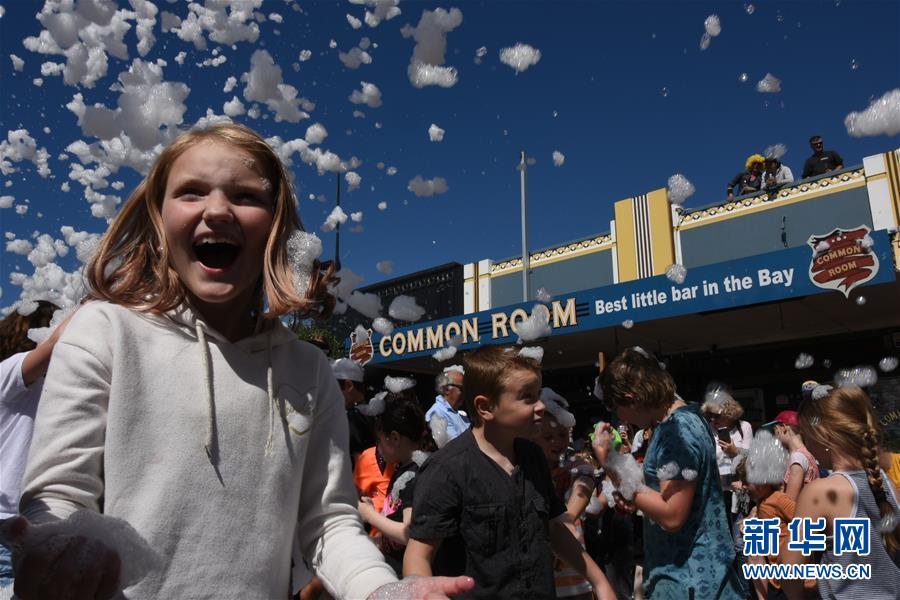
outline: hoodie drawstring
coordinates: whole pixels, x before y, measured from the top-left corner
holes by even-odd
[[[215,406],[213,372],[208,339],[205,330],[205,323],[198,319],[195,325],[196,334],[200,345],[205,376],[207,404],[207,422],[206,439],[204,447],[211,464],[216,467],[218,461],[218,452],[214,449],[215,419]],[[266,378],[269,419],[268,434],[265,449],[265,456],[270,457],[274,452],[274,432],[277,408],[274,391],[272,357],[272,336],[270,333],[267,337],[267,355]]]
[[[274,448],[274,430],[276,407],[273,385],[272,348],[272,337],[270,333],[267,337],[267,369],[266,373],[267,385],[267,397],[269,409],[269,428],[265,450],[265,456],[268,457],[272,456]]]
[[[217,453],[213,453],[215,418],[215,410],[213,376],[209,346],[205,331],[205,325],[199,318],[194,325],[201,349],[206,385],[207,407],[207,426],[205,448],[208,457],[212,465],[216,466],[218,459]]]

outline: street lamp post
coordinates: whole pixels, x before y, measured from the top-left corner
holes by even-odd
[[[520,172],[521,192],[521,223],[522,245],[523,291],[523,302],[528,302],[530,294],[530,259],[528,245],[527,210],[527,163],[525,151],[521,151],[519,168]]]

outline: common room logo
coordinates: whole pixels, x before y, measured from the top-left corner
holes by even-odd
[[[824,289],[841,291],[847,298],[853,289],[870,280],[878,273],[879,261],[873,249],[874,242],[869,234],[871,230],[868,226],[863,225],[851,230],[837,228],[825,235],[812,235],[807,242],[813,253],[809,271],[809,277],[813,284]]]
[[[373,333],[372,329],[367,329],[367,336],[363,339],[358,339],[356,331],[350,333],[351,344],[350,351],[350,358],[362,366],[365,366],[374,357],[374,346],[371,338]]]

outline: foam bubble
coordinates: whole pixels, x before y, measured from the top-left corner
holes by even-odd
[[[385,398],[387,394],[385,390],[377,394],[366,404],[360,404],[356,407],[358,411],[365,416],[374,417],[383,413],[385,409]]]
[[[674,205],[680,205],[695,192],[695,187],[682,173],[676,173],[668,178],[667,193],[669,201]]]
[[[869,387],[875,385],[878,379],[876,370],[870,366],[859,366],[851,368],[838,370],[834,380],[837,387]]]
[[[442,448],[450,439],[447,429],[448,423],[446,418],[439,415],[433,415],[429,423],[433,438],[438,448]]]
[[[393,393],[398,394],[408,389],[414,388],[416,384],[414,380],[410,378],[386,376],[384,382],[386,389]]]
[[[518,324],[517,331],[519,338],[519,342],[528,342],[551,335],[551,328],[549,322],[550,314],[548,309],[544,306],[539,304],[534,306],[529,317]]]
[[[814,359],[812,355],[805,353],[800,353],[797,357],[795,361],[795,369],[806,369],[812,367],[814,363]]]
[[[886,373],[894,371],[898,366],[898,358],[893,356],[883,357],[879,362],[879,368],[881,371]]]
[[[541,363],[544,355],[544,349],[539,346],[528,346],[522,347],[519,351],[519,355],[534,360],[539,364]]]
[[[687,273],[687,268],[680,264],[676,264],[670,265],[666,270],[666,278],[679,285],[684,283]]]

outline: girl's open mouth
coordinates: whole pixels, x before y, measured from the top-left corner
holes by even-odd
[[[241,252],[241,247],[230,241],[218,238],[204,238],[194,243],[193,248],[195,254],[200,263],[207,268],[219,270],[228,268],[233,264]]]

